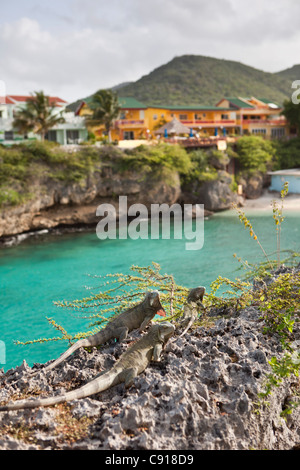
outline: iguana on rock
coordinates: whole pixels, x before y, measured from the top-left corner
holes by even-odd
[[[185,327],[184,331],[179,335],[182,336],[186,333],[196,320],[199,313],[200,308],[206,309],[202,303],[205,292],[205,287],[200,286],[190,290],[187,298],[186,303],[184,306],[183,317],[181,323],[181,327]]]
[[[0,411],[6,411],[45,406],[51,406],[60,403],[77,399],[85,398],[98,393],[118,384],[124,382],[126,388],[130,387],[133,383],[136,376],[144,371],[149,364],[151,360],[159,361],[162,349],[169,339],[174,334],[175,328],[170,322],[162,322],[153,325],[147,334],[137,341],[119,358],[111,369],[102,373],[91,381],[80,388],[58,396],[34,400],[22,400],[0,407]]]
[[[80,340],[75,343],[68,349],[55,361],[44,368],[43,371],[48,371],[54,368],[67,358],[78,349],[82,347],[89,347],[98,346],[105,343],[110,340],[117,338],[120,342],[125,339],[130,331],[139,328],[141,333],[143,331],[156,314],[163,316],[165,316],[165,312],[161,304],[158,290],[147,293],[142,302],[129,309],[128,309],[109,322],[106,327],[95,334],[86,338]],[[33,375],[40,371],[38,370],[31,373]]]

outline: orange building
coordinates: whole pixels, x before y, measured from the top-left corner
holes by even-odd
[[[240,130],[240,135],[260,135],[270,139],[274,139],[283,137],[289,135],[289,129],[288,124],[284,116],[281,116],[282,108],[266,99],[253,97],[249,98],[231,97],[224,97],[216,106],[227,106],[236,112],[236,123]]]
[[[176,118],[185,126],[190,129],[190,135],[201,138],[206,137],[249,135],[261,135],[270,139],[283,137],[289,134],[287,122],[281,114],[282,108],[262,98],[256,98],[226,97],[222,99],[214,106],[186,106],[182,105],[176,106],[148,106],[131,97],[119,98],[121,109],[118,119],[114,121],[111,131],[111,140],[128,140],[151,139],[156,138],[157,129]],[[89,106],[91,98],[81,103],[75,114],[88,117],[92,112]],[[98,125],[89,128],[98,137],[104,137],[105,133],[104,126]]]

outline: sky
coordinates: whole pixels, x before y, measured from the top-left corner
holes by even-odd
[[[41,90],[50,95],[60,97],[69,102],[88,96],[101,88],[108,88],[127,81],[135,81],[177,56],[188,54],[203,55],[222,59],[235,60],[268,72],[276,72],[300,63],[300,0],[95,0],[0,0],[0,82],[8,94],[26,94]]]

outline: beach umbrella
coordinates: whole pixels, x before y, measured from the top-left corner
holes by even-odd
[[[190,133],[190,129],[182,124],[182,123],[175,118],[172,121],[167,123],[154,132],[156,134],[165,135],[165,132],[169,133],[167,134],[169,135],[173,134],[177,135],[184,134],[188,134]]]
[[[218,129],[216,126],[214,133],[215,136],[218,136]]]
[[[166,127],[164,130],[164,137],[167,138],[168,138],[168,130]]]
[[[190,128],[190,132],[189,137],[193,137],[193,130],[194,129]]]

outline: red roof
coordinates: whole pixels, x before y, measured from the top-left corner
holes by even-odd
[[[8,100],[10,101],[6,103],[8,104],[13,104],[17,101],[18,102],[25,102],[33,98],[32,96],[16,95],[8,95],[10,96],[6,96],[6,100]],[[51,97],[50,95],[49,100],[51,105],[55,104],[66,103],[68,103],[66,101],[58,97]]]
[[[14,104],[14,100],[13,102],[8,96],[0,96],[0,104]]]

